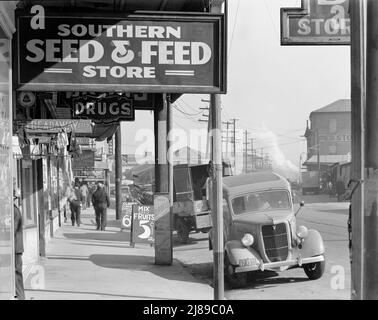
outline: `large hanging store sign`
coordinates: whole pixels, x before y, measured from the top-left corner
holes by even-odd
[[[45,30],[31,28],[31,14],[19,14],[17,18],[18,29],[18,89],[24,90],[91,91],[166,92],[207,93],[225,93],[225,57],[224,24],[223,15],[130,15],[126,17],[83,17],[51,15],[45,18]]]
[[[350,27],[349,0],[302,0],[301,8],[281,8],[281,44],[284,45],[345,45],[350,44]]]

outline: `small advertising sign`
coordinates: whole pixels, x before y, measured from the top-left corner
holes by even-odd
[[[98,99],[93,96],[80,97],[73,99],[73,111],[72,118],[81,119],[90,119],[97,123],[110,123],[122,121],[135,121],[135,114],[132,101],[126,98],[115,95]]]
[[[302,0],[301,8],[281,8],[281,45],[346,45],[350,44],[350,27],[349,0]]]
[[[131,230],[132,220],[132,206],[136,203],[134,203],[123,201],[122,204],[122,213],[121,226],[121,230]]]
[[[154,223],[155,225],[154,207],[152,206],[141,205],[137,204],[132,206],[132,212],[133,216],[132,223],[132,232],[131,243],[140,243],[153,244],[155,239],[154,240],[155,234],[155,230]]]
[[[77,134],[86,134],[88,135],[93,133],[93,128],[91,124],[91,120],[84,120],[62,119],[35,119],[28,122],[25,126],[25,131],[30,134],[43,133],[60,133],[64,128],[67,133],[73,131]]]
[[[18,70],[17,74],[18,90],[42,91],[46,90],[61,91],[95,91],[106,92],[113,91],[176,93],[226,93],[225,55],[226,51],[224,15],[212,14],[181,15],[177,14],[149,14],[145,15],[131,14],[120,16],[97,16],[70,14],[51,14],[45,17],[45,29],[34,29],[32,24],[33,14],[18,12],[17,17],[17,38]]]
[[[155,94],[143,93],[138,93],[120,92],[115,94],[110,92],[76,92],[69,91],[65,92],[58,92],[58,100],[60,105],[74,109],[74,99],[85,99],[89,102],[94,102],[99,100],[97,99],[108,99],[112,97],[120,97],[124,99],[131,100],[133,106],[135,110],[155,110]]]
[[[162,193],[160,194],[155,194],[154,199],[155,225],[155,263],[161,265],[171,265],[173,260],[172,241],[171,216],[170,211],[170,207],[169,194]]]
[[[72,159],[73,162],[72,163],[73,169],[93,168],[95,164],[95,161],[94,152],[90,150],[83,150],[79,157],[75,158]]]

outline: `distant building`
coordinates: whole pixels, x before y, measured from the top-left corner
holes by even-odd
[[[350,161],[351,149],[351,101],[347,99],[341,99],[310,113],[310,127],[307,121],[307,127],[304,135],[307,140],[307,160],[303,163],[309,171],[318,170],[319,164],[322,172],[336,163]]]

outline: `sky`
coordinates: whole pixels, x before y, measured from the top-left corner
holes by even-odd
[[[301,0],[229,0],[228,23],[228,53],[227,94],[222,95],[222,121],[227,121],[233,118],[239,119],[235,125],[240,132],[238,138],[243,139],[243,130],[248,130],[250,138],[254,138],[254,146],[259,154],[262,148],[278,166],[283,166],[293,171],[298,170],[301,153],[306,151],[306,143],[303,137],[306,127],[306,121],[312,111],[338,100],[350,98],[350,46],[280,46],[280,7],[299,7]],[[197,119],[207,119],[201,116],[200,109],[209,105],[201,100],[209,100],[209,95],[191,95],[185,94],[175,103],[173,111],[174,126],[187,132],[193,128],[206,130],[207,124]],[[138,111],[135,123],[122,123],[123,153],[134,153],[143,141],[153,151],[153,139],[136,141],[136,136],[139,129],[153,130],[153,120],[152,113],[148,111]]]

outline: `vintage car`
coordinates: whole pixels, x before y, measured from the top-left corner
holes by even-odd
[[[225,264],[224,269],[226,281],[233,287],[242,287],[246,285],[248,272],[259,270],[268,270],[283,271],[290,268],[302,268],[310,280],[321,278],[325,267],[325,250],[322,238],[318,231],[309,229],[304,226],[297,226],[296,215],[304,204],[302,201],[299,208],[295,213],[289,181],[277,174],[270,172],[262,172],[223,178],[223,201]],[[212,230],[209,235],[209,246],[212,250]]]

